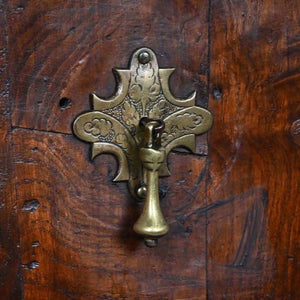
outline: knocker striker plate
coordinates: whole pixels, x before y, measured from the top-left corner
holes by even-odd
[[[92,94],[93,111],[81,114],[74,120],[73,127],[75,135],[84,141],[92,143],[92,158],[102,153],[111,153],[117,156],[119,161],[119,169],[114,181],[128,181],[131,194],[137,199],[141,198],[145,200],[143,211],[134,226],[135,232],[142,235],[147,246],[152,247],[157,246],[157,239],[169,232],[169,227],[163,216],[160,207],[158,181],[159,176],[170,176],[166,157],[173,147],[183,146],[195,152],[195,135],[206,132],[212,126],[212,117],[209,111],[195,105],[196,92],[186,99],[176,99],[169,90],[169,78],[175,69],[159,69],[154,52],[148,48],[142,48],[134,52],[131,61],[129,70],[114,69],[118,85],[116,93],[110,98],[105,100],[100,98],[96,95]]]
[[[142,117],[164,120],[165,128],[161,136],[161,144],[166,150],[166,156],[173,147],[183,146],[195,152],[195,135],[206,132],[212,126],[212,117],[209,111],[195,105],[196,92],[186,99],[176,99],[169,90],[169,78],[175,68],[159,69],[156,57],[153,51],[148,48],[141,48],[132,55],[129,70],[113,69],[117,82],[117,92],[108,99],[102,99],[92,93],[93,111],[79,115],[73,123],[73,129],[76,136],[84,141],[92,143],[92,159],[103,152],[115,154],[119,161],[119,168],[114,181],[129,181],[130,192],[136,197],[136,188],[143,183],[142,165],[138,158],[138,151],[143,139],[143,133],[139,127],[139,122]],[[159,176],[169,176],[170,172],[165,161],[159,170]]]

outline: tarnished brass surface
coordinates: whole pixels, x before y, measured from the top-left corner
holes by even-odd
[[[158,171],[166,159],[166,151],[160,144],[161,133],[165,127],[161,120],[155,120],[146,118],[142,118],[140,123],[144,130],[144,142],[139,151],[139,156],[145,171],[146,195],[145,202],[142,214],[134,225],[134,231],[140,235],[144,236],[146,245],[150,247],[156,246],[157,244],[156,239],[164,235],[169,231],[169,227],[164,218],[160,208],[158,178]]]
[[[150,245],[156,243],[150,238],[160,236],[168,232],[168,227],[160,211],[158,195],[158,176],[170,176],[166,161],[167,154],[175,147],[183,146],[195,152],[195,135],[206,132],[212,126],[212,114],[207,110],[195,105],[196,92],[186,99],[176,99],[170,91],[168,83],[170,75],[174,72],[174,68],[159,69],[154,52],[148,48],[142,48],[134,52],[131,61],[129,70],[114,69],[118,86],[116,93],[108,99],[104,100],[92,93],[93,111],[83,113],[76,118],[73,124],[73,130],[75,135],[84,141],[92,143],[92,158],[102,153],[111,153],[117,156],[119,161],[119,169],[114,181],[128,181],[130,191],[135,198],[145,197],[146,199],[144,211],[135,225],[136,232],[143,234],[147,239]],[[147,234],[147,230],[151,227],[151,234]],[[155,120],[150,122],[143,117]],[[151,130],[151,136],[147,136]],[[163,130],[159,127],[164,125]]]

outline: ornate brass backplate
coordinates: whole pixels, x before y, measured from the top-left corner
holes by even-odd
[[[129,70],[113,69],[118,85],[115,95],[108,99],[102,99],[92,93],[93,111],[79,115],[74,122],[73,129],[76,136],[85,141],[92,143],[92,159],[102,153],[111,153],[117,156],[119,161],[119,169],[114,181],[128,181],[131,193],[136,197],[142,196],[139,187],[147,184],[143,164],[140,157],[140,148],[144,145],[145,133],[139,122],[144,116],[152,120],[161,120],[164,124],[164,129],[155,138],[159,138],[159,147],[163,148],[167,156],[172,148],[182,146],[195,152],[195,135],[206,132],[212,126],[212,117],[209,111],[195,105],[196,92],[185,99],[176,99],[169,90],[169,78],[175,68],[159,69],[155,53],[150,48],[141,48],[134,52],[131,59]],[[159,176],[170,176],[166,158],[157,171]]]

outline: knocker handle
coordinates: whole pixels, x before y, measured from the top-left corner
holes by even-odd
[[[208,131],[212,124],[212,114],[204,108],[195,105],[196,91],[184,99],[176,98],[169,89],[169,79],[175,68],[159,68],[156,56],[153,50],[143,47],[133,53],[128,70],[120,69],[114,69],[118,86],[115,94],[107,99],[103,99],[94,94],[91,95],[93,110],[83,113],[76,118],[73,124],[74,134],[79,138],[92,144],[92,159],[103,153],[112,153],[119,159],[119,168],[114,181],[128,181],[129,191],[136,200],[145,202],[143,211],[140,217],[134,225],[134,230],[144,236],[147,246],[155,246],[159,237],[167,233],[169,228],[161,212],[159,199],[158,178],[171,175],[166,160],[167,155],[173,148],[182,146],[195,152],[195,136]]]
[[[140,149],[139,154],[145,173],[145,181],[146,194],[144,207],[141,215],[134,225],[134,231],[144,237],[145,243],[148,247],[153,247],[157,245],[157,239],[165,234],[169,231],[169,227],[165,220],[161,211],[159,195],[158,172],[159,169],[166,159],[166,150],[160,145],[161,134],[164,128],[164,122],[161,120],[146,118],[142,118],[140,121],[140,126],[144,131],[144,140]]]
[[[162,134],[165,127],[165,125],[163,121],[159,119],[153,119],[146,117],[142,117],[139,123],[140,128],[141,128],[145,131],[144,142],[144,146],[151,148],[157,149],[162,146],[161,145],[161,134]]]

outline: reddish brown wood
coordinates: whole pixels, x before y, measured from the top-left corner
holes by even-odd
[[[1,4],[0,61],[1,120],[0,137],[1,154],[0,219],[0,298],[7,299],[294,299],[300,298],[299,245],[299,107],[299,25],[300,6],[297,0],[243,1],[211,0],[169,1],[70,1],[26,1],[8,0]],[[112,67],[126,68],[130,54],[140,46],[151,47],[157,54],[160,67],[175,67],[176,71],[170,83],[175,96],[184,96],[194,88],[198,92],[197,104],[208,105],[208,89],[211,93],[209,106],[214,115],[214,125],[209,135],[209,160],[204,156],[207,152],[206,136],[199,139],[197,156],[173,151],[169,159],[172,176],[160,181],[163,194],[162,207],[171,229],[170,234],[160,240],[158,248],[148,250],[131,229],[142,208],[131,199],[125,183],[113,183],[112,179],[118,165],[111,155],[102,155],[93,162],[89,159],[88,145],[76,139],[71,133],[71,123],[80,112],[90,109],[88,95],[94,91],[101,96],[109,96],[114,90],[115,81],[111,71]]]
[[[212,1],[211,12],[211,41],[210,76],[211,90],[221,90],[223,94],[219,98],[212,95],[210,99],[210,107],[214,115],[215,121],[213,129],[209,135],[209,162],[208,203],[210,207],[228,201],[227,208],[221,211],[218,218],[208,215],[208,296],[212,299],[296,299],[300,297],[299,246],[299,180],[300,176],[299,147],[292,141],[290,127],[295,120],[299,119],[299,53],[299,49],[296,45],[299,40],[299,9],[295,7],[298,1]]]
[[[14,190],[14,174],[12,160],[12,147],[11,124],[9,93],[8,60],[8,52],[5,34],[5,30],[0,30],[0,35],[0,109],[0,298],[5,299],[20,299],[22,294],[21,287],[21,280],[20,255],[18,245],[18,231],[16,211],[16,206]],[[5,28],[5,24],[2,11],[0,11],[0,23],[3,29]]]
[[[19,215],[19,227],[21,231],[21,243],[25,299],[48,299],[59,298],[92,299],[110,297],[117,299],[138,297],[142,299],[168,299],[182,295],[204,299],[206,292],[205,253],[205,218],[197,219],[190,213],[205,205],[202,196],[204,189],[204,183],[199,176],[203,170],[206,158],[193,156],[183,158],[184,154],[171,154],[171,170],[175,175],[164,183],[170,190],[166,199],[162,201],[162,208],[171,227],[171,234],[160,240],[158,248],[152,249],[145,247],[142,241],[131,229],[141,210],[131,199],[125,183],[111,184],[116,167],[112,156],[100,157],[93,163],[88,160],[87,145],[68,135],[44,133],[19,129],[14,131],[16,166],[17,196]]]
[[[22,268],[25,299],[107,299],[137,298],[142,299],[187,298],[204,299],[206,294],[205,247],[205,219],[195,220],[190,217],[192,211],[205,206],[204,178],[205,156],[187,156],[183,153],[172,154],[171,169],[175,176],[162,180],[162,190],[169,193],[162,204],[167,219],[171,226],[171,234],[160,243],[160,248],[151,250],[146,248],[131,229],[141,210],[131,199],[125,183],[115,184],[111,181],[116,168],[112,156],[102,156],[93,163],[89,161],[88,146],[71,135],[71,124],[77,114],[90,108],[88,98],[89,93],[95,91],[103,97],[113,93],[115,82],[111,71],[112,67],[127,67],[130,55],[137,48],[143,46],[151,47],[155,50],[161,67],[176,67],[177,71],[172,78],[171,86],[177,96],[184,96],[195,88],[198,93],[197,103],[207,104],[207,66],[208,55],[207,40],[208,26],[206,17],[208,12],[208,1],[167,1],[162,5],[160,1],[125,1],[121,3],[81,1],[18,1],[12,0],[7,2],[4,8],[7,26],[9,53],[10,96],[13,100],[14,160],[16,171],[16,199],[18,206]],[[206,153],[206,141],[203,137],[198,144],[199,152]]]
[[[113,67],[127,68],[130,56],[135,49],[144,45],[153,49],[156,53],[161,67],[177,67],[171,83],[176,95],[183,96],[195,89],[198,93],[198,103],[207,104],[207,33],[208,28],[206,18],[208,11],[208,1],[165,1],[163,6],[159,0],[149,1],[125,1],[121,2],[101,1],[28,1],[21,5],[17,0],[10,0],[5,8],[7,21],[10,58],[14,63],[10,65],[10,75],[12,83],[11,92],[14,100],[13,120],[14,126],[71,133],[71,123],[79,112],[90,109],[88,94],[95,91],[102,96],[110,96],[114,90],[115,80],[111,71]],[[72,103],[69,109],[60,109],[59,100],[63,97],[71,98]]]

